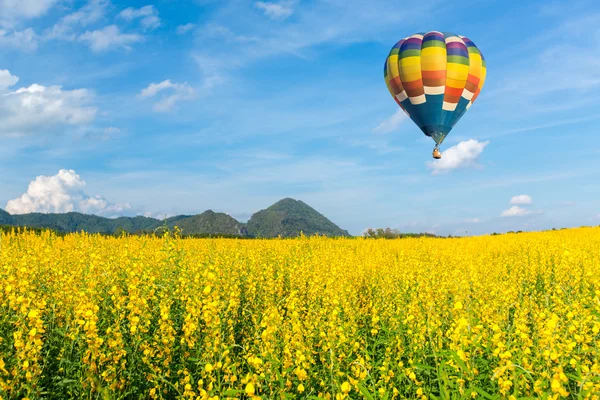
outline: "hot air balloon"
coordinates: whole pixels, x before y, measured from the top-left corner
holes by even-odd
[[[384,72],[385,81],[389,91],[397,103],[423,132],[434,140],[436,144],[432,156],[437,159],[441,158],[439,147],[450,131],[477,98],[483,86],[486,75],[486,64],[483,55],[473,42],[466,37],[447,32],[432,32],[416,34],[401,40],[394,45],[385,61]]]

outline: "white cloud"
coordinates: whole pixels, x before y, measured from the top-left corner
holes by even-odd
[[[38,37],[34,30],[30,28],[28,28],[22,31],[10,31],[0,29],[0,47],[4,47],[13,48],[26,51],[31,51],[36,49],[38,44]]]
[[[169,79],[166,80],[159,83],[152,83],[150,84],[140,92],[140,97],[144,98],[148,97],[152,97],[154,96],[163,90],[174,87],[175,83],[174,85]]]
[[[74,28],[79,26],[84,27],[94,23],[101,19],[106,13],[107,9],[110,4],[110,0],[90,0],[87,4],[76,11],[61,18],[59,22],[55,24],[52,28],[47,30],[44,35],[45,40],[57,39],[75,41],[78,36]]]
[[[10,71],[6,70],[0,70],[0,93],[4,92],[4,90],[14,85],[19,81],[18,77],[11,74]]]
[[[128,21],[132,21],[136,19],[140,19],[140,22],[143,28],[148,30],[152,30],[157,28],[161,25],[161,21],[158,15],[158,11],[152,5],[148,5],[137,9],[130,7],[124,10],[119,13],[119,17]]]
[[[153,110],[156,112],[167,112],[171,111],[177,102],[193,99],[195,93],[194,89],[186,82],[182,83],[173,83],[169,78],[159,83],[152,83],[150,84],[140,92],[139,97],[144,98],[148,98],[153,97],[164,91],[168,91],[173,94],[164,97],[153,105]]]
[[[478,166],[477,161],[478,158],[489,143],[489,141],[481,142],[470,138],[469,140],[461,142],[455,146],[451,147],[443,152],[442,158],[438,160],[428,162],[427,164],[429,168],[433,169],[433,174],[436,174],[449,171],[454,169]]]
[[[291,1],[275,3],[276,2],[267,2],[259,1],[255,3],[256,7],[263,11],[264,14],[268,17],[275,20],[283,20],[291,16],[294,13],[293,4]]]
[[[119,28],[115,25],[111,25],[98,30],[91,31],[87,31],[78,38],[80,41],[87,42],[92,50],[96,52],[106,51],[112,48],[123,48],[129,50],[131,45],[135,43],[143,41],[143,36],[136,34],[129,34],[121,33]]]
[[[522,194],[524,195],[520,195],[514,196],[512,197],[509,204],[514,205],[531,205],[532,203],[532,197],[528,195]]]
[[[374,133],[389,133],[395,131],[403,121],[407,119],[408,117],[404,111],[399,107],[396,112],[390,117],[381,123],[376,127],[373,130]]]
[[[465,222],[468,223],[476,224],[481,223],[481,220],[478,218],[469,218],[471,219],[466,219]]]
[[[56,4],[58,0],[0,0],[0,25],[10,26],[20,19],[26,19],[35,18],[44,15],[55,2]]]
[[[97,109],[88,105],[93,98],[92,93],[86,89],[64,90],[59,86],[44,86],[37,84],[4,93],[0,97],[0,119],[2,123],[0,127],[0,134],[15,135],[22,135],[32,133],[36,131],[58,125],[78,125],[90,123],[95,117]],[[9,71],[2,71],[0,74],[5,82],[14,84],[18,81],[18,77],[11,75]]]
[[[532,213],[532,211],[524,209],[524,208],[517,206],[513,206],[508,209],[503,211],[501,214],[502,217],[518,217],[528,215]]]
[[[196,25],[192,23],[188,23],[184,25],[179,25],[176,30],[177,34],[182,35],[190,31],[196,27]]]
[[[131,209],[130,204],[113,204],[100,196],[91,197],[84,192],[86,182],[73,170],[62,169],[55,176],[39,176],[29,184],[27,191],[21,196],[7,202],[6,211],[12,214],[20,214],[36,212],[47,213],[61,213],[74,211],[91,214],[114,216]]]

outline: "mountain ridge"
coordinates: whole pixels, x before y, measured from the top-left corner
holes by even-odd
[[[17,226],[24,226],[34,228],[46,228],[65,233],[84,231],[90,233],[117,234],[121,232],[136,233],[150,233],[165,225],[171,230],[177,225],[184,235],[193,235],[255,237],[275,237],[279,236],[290,237],[297,236],[302,232],[306,235],[320,234],[330,236],[351,236],[348,232],[340,228],[324,216],[302,201],[289,198],[284,198],[265,209],[253,214],[246,225],[227,214],[208,210],[196,215],[178,215],[162,220],[144,216],[110,218],[76,212],[62,213],[46,213],[10,214],[4,210],[0,209],[0,225]]]

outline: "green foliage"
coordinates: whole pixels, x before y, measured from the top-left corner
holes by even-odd
[[[177,226],[181,229],[183,235],[219,235],[221,238],[223,235],[232,236],[246,236],[247,234],[245,226],[227,214],[221,213],[215,213],[211,209],[201,214],[178,220],[166,222],[170,228]]]
[[[248,222],[247,226],[248,234],[257,237],[278,237],[276,236],[289,237],[298,236],[302,233],[309,236],[316,234],[330,236],[350,236],[348,232],[340,228],[321,214],[303,202],[288,198],[279,201],[268,208],[255,213]]]
[[[17,215],[12,215],[7,224],[18,226],[25,226],[35,228],[47,228],[62,232],[75,232],[84,231],[90,233],[96,233],[113,234],[121,231],[132,232],[151,228],[160,225],[160,221],[152,218],[139,216],[131,218],[127,217],[122,217],[113,219],[92,215],[88,215],[75,212],[61,214],[52,214],[36,213]]]
[[[377,238],[392,239],[412,237],[436,237],[436,235],[428,233],[401,233],[398,229],[384,228],[386,229],[380,228],[375,229],[369,228],[363,235],[364,237],[369,238]]]

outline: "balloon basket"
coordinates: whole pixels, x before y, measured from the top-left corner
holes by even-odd
[[[433,158],[436,159],[440,159],[442,158],[442,154],[436,146],[433,151]]]

